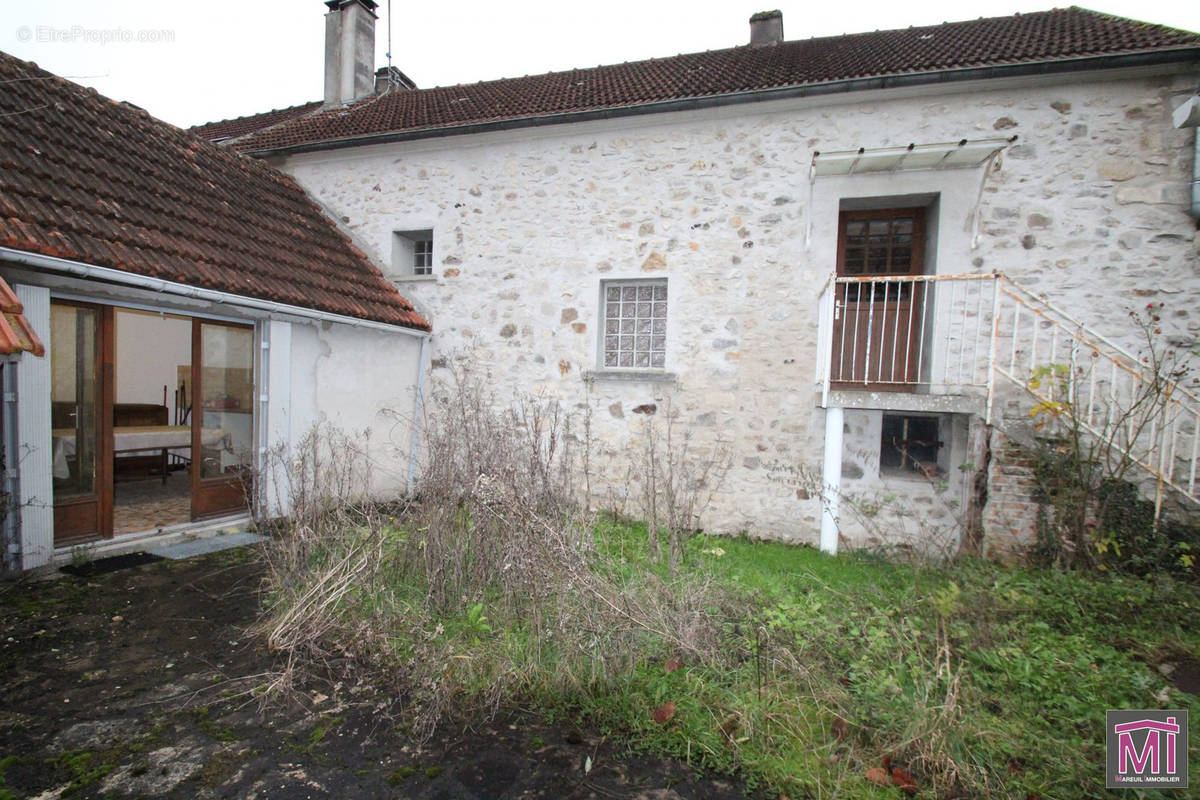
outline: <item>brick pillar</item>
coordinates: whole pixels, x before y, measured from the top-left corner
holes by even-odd
[[[1033,470],[1033,462],[1027,453],[999,430],[992,430],[991,457],[988,469],[988,497],[982,513],[982,522],[984,534],[984,554],[1002,558],[1025,551],[1036,540],[1039,503],[1035,501],[1037,485]]]

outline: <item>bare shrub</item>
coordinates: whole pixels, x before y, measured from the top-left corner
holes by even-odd
[[[290,691],[298,664],[327,661],[341,626],[346,598],[379,569],[386,544],[382,523],[386,515],[369,495],[373,469],[367,453],[368,432],[351,435],[325,424],[316,426],[291,450],[279,446],[268,452],[262,472],[253,483],[257,488],[256,507],[266,514],[285,512],[288,516],[275,525],[283,531],[264,548],[268,587],[267,610],[255,628],[271,650],[284,654],[287,664],[270,686],[272,695]]]
[[[1134,361],[1102,356],[1099,350],[1069,352],[1067,361],[1042,365],[1032,370],[1026,388],[1040,401],[1031,409],[1031,431],[1022,431],[1025,448],[1031,457],[1039,506],[1037,537],[1029,552],[1034,563],[1071,568],[1130,569],[1135,572],[1176,571],[1186,575],[1194,564],[1193,548],[1197,539],[1195,513],[1181,491],[1170,486],[1172,479],[1185,485],[1187,443],[1193,442],[1195,429],[1200,422],[1194,398],[1187,389],[1197,383],[1191,353],[1164,336],[1160,327],[1164,304],[1150,303],[1145,310],[1129,313],[1142,338]],[[1166,500],[1182,500],[1177,519],[1168,519]],[[1140,501],[1139,494],[1155,498],[1153,503]]]
[[[661,412],[647,417],[643,426],[638,459],[632,464],[629,476],[638,486],[637,494],[647,527],[651,560],[661,560],[660,530],[667,534],[667,561],[670,574],[676,574],[682,560],[684,535],[699,529],[701,515],[724,480],[731,462],[731,453],[727,443],[719,441],[709,448],[698,447],[689,431],[679,431],[679,415],[668,398]]]
[[[579,480],[588,447],[576,433],[576,419],[553,399],[522,397],[501,404],[489,389],[487,376],[460,365],[433,386],[424,425],[422,465],[414,496],[390,512],[365,494],[370,462],[337,431],[320,430],[286,466],[293,473],[279,483],[289,490],[294,513],[283,536],[271,546],[267,608],[258,628],[271,648],[285,655],[290,668],[343,656],[409,703],[414,734],[428,737],[445,714],[465,701],[494,710],[503,699],[537,691],[553,694],[601,688],[631,671],[648,654],[682,653],[694,663],[714,663],[721,658],[719,612],[724,601],[705,577],[663,580],[630,570],[597,549],[593,536],[596,520],[587,509]]]

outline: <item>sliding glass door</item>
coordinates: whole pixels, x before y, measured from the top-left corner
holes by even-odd
[[[112,455],[111,410],[113,382],[112,308],[55,301],[51,306],[51,410],[55,546],[63,546],[112,535]]]
[[[183,331],[163,329],[163,338],[148,347],[134,347],[126,331],[123,353],[117,353],[115,307],[56,300],[51,305],[50,339],[52,456],[55,546],[68,546],[114,536],[114,498],[121,506],[121,533],[140,532],[179,523],[247,511],[252,486],[254,427],[254,327],[192,318],[183,322]],[[114,497],[115,454],[122,454],[121,495]],[[175,493],[172,473],[185,469],[182,498]],[[123,402],[117,404],[116,365],[122,363]],[[168,405],[171,381],[177,385],[173,420]],[[126,325],[135,315],[125,310]]]
[[[253,327],[193,319],[192,354],[193,407],[192,420],[192,519],[198,519],[245,511],[250,497],[253,459],[254,337]]]

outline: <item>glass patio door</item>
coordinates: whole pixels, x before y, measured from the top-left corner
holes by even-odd
[[[112,308],[65,302],[52,302],[51,307],[51,396],[52,460],[55,547],[112,536],[112,399],[113,383]]]
[[[254,327],[193,319],[192,348],[193,411],[192,416],[192,520],[247,510],[251,496],[253,463]]]

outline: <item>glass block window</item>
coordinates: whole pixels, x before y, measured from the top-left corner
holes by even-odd
[[[418,239],[413,242],[413,275],[428,275],[432,273],[433,250],[433,243],[431,238],[427,239]]]
[[[626,282],[608,282],[603,285],[604,315],[603,344],[603,364],[605,368],[665,369],[667,306],[667,283],[663,281],[630,281]]]

